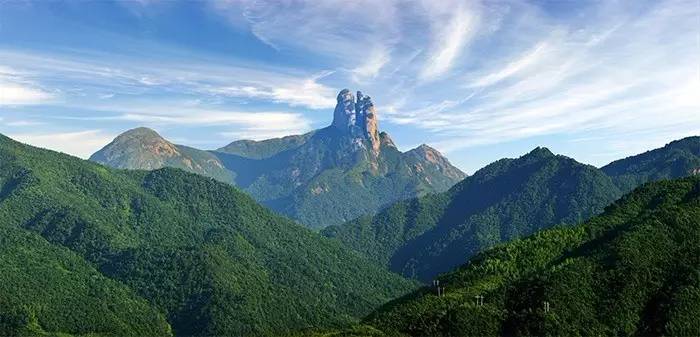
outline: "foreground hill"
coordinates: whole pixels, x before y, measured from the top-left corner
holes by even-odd
[[[615,161],[601,168],[606,174],[610,175],[623,190],[629,191],[643,183],[656,180],[677,178],[695,174],[700,174],[700,137],[694,136],[671,142],[662,148],[656,149],[637,155]]]
[[[413,288],[414,284],[371,264],[336,244],[284,218],[275,215],[229,185],[179,170],[167,168],[149,172],[115,170],[65,155],[24,145],[0,136],[0,296],[0,335],[16,335],[28,331],[82,335],[90,334],[150,336],[163,335],[246,335],[275,334],[303,328],[335,326],[352,322],[380,304]]]
[[[339,93],[333,121],[330,126],[302,135],[259,141],[237,141],[215,151],[204,151],[171,144],[151,130],[138,129],[129,131],[90,157],[94,161],[118,168],[141,169],[154,169],[169,166],[176,167],[234,184],[244,190],[259,202],[312,228],[320,228],[341,223],[378,210],[394,202],[430,193],[445,191],[465,177],[464,173],[452,165],[437,151],[425,145],[404,153],[398,150],[387,133],[379,132],[377,112],[371,99],[359,92],[355,95],[346,89]]]
[[[700,336],[700,253],[700,176],[678,180],[651,183],[636,190],[608,207],[604,213],[579,226],[546,230],[528,238],[501,245],[476,256],[460,268],[439,278],[444,295],[438,297],[434,288],[425,288],[385,306],[368,317],[365,322],[386,333],[416,336],[644,336],[660,335],[681,336]],[[483,296],[483,305],[477,305],[475,296]],[[364,328],[376,335],[376,329]],[[544,310],[547,302],[550,310]]]
[[[511,240],[559,224],[576,224],[601,212],[605,206],[620,196],[621,192],[606,175],[594,167],[579,163],[569,158],[552,154],[547,148],[538,148],[518,159],[504,159],[491,164],[465,179],[447,192],[396,203],[372,217],[363,217],[343,225],[326,228],[322,234],[337,239],[347,246],[405,276],[417,278],[426,282],[436,275],[453,269],[475,254],[498,243]]]

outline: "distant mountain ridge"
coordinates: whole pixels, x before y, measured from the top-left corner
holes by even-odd
[[[671,142],[663,147],[615,161],[601,168],[606,174],[610,175],[623,190],[629,191],[645,182],[683,177],[690,175],[700,174],[700,136],[694,136],[685,138]]]
[[[462,181],[446,192],[399,202],[381,211],[377,215],[363,217],[340,226],[332,226],[323,230],[322,234],[339,240],[349,247],[405,276],[427,281],[438,274],[452,269],[486,248],[559,224],[573,225],[601,212],[603,208],[622,194],[610,178],[595,167],[579,163],[568,157],[554,155],[547,148],[537,148],[518,159],[502,159],[487,166]]]
[[[140,169],[153,169],[161,167],[175,167],[214,178],[240,187],[261,203],[310,227],[317,228],[339,224],[366,214],[373,213],[394,202],[448,189],[466,176],[436,150],[424,145],[404,153],[398,150],[388,134],[379,131],[377,112],[371,98],[357,91],[357,97],[347,89],[339,92],[331,126],[305,134],[260,141],[236,141],[215,151],[204,151],[172,144],[142,128],[128,131],[92,156],[91,160],[117,168]]]

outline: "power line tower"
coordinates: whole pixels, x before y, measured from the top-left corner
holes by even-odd
[[[550,309],[550,303],[548,301],[544,301],[543,303],[544,307],[544,311],[545,313],[549,313]]]
[[[480,295],[476,295],[478,296],[475,296],[476,301],[476,305],[479,307],[483,306],[484,302],[484,296]]]

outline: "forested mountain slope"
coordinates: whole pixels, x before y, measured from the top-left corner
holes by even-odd
[[[413,288],[414,284],[371,264],[338,245],[284,218],[275,215],[232,186],[180,170],[168,168],[149,172],[117,170],[61,154],[24,145],[0,135],[0,229],[3,233],[0,248],[0,288],[0,334],[16,334],[29,329],[72,334],[167,335],[171,329],[177,335],[247,335],[276,334],[303,328],[336,326],[354,321],[373,308]]]
[[[552,154],[547,148],[538,148],[520,158],[500,160],[478,171],[446,192],[394,204],[372,217],[364,217],[340,226],[329,227],[322,232],[326,236],[338,239],[346,245],[406,276],[428,281],[437,274],[448,271],[461,264],[473,255],[503,241],[508,241],[559,224],[577,224],[602,211],[605,206],[620,196],[621,192],[606,175],[594,167],[579,163],[570,158]]]
[[[647,184],[609,206],[604,213],[579,226],[546,230],[527,238],[500,245],[476,256],[455,271],[438,277],[444,294],[438,297],[436,287],[427,287],[388,304],[368,317],[365,322],[390,335],[431,336],[648,336],[664,335],[677,336],[700,336],[700,252],[700,176],[671,181],[664,181]],[[477,305],[477,296],[483,296],[483,305]]]
[[[689,175],[700,174],[700,136],[695,136],[674,141],[661,148],[656,149],[637,155],[615,161],[601,168],[604,172],[614,178],[615,181],[623,190],[628,191],[643,183],[663,179],[670,179],[688,176]]]

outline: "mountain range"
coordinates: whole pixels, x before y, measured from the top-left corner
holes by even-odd
[[[552,154],[547,148],[538,148],[518,159],[502,159],[476,172],[446,192],[398,202],[373,215],[365,216],[339,226],[332,226],[321,231],[325,235],[338,240],[350,248],[398,273],[427,282],[439,274],[449,271],[465,262],[468,258],[498,243],[512,240],[556,225],[573,226],[601,212],[603,208],[626,192],[640,184],[652,180],[678,178],[698,173],[700,169],[700,137],[689,137],[669,144],[662,148],[614,162],[600,169],[579,163],[570,158]]]
[[[373,213],[396,201],[432,193],[445,191],[464,178],[465,174],[455,167],[435,149],[425,145],[406,152],[399,151],[387,133],[379,132],[377,111],[370,97],[359,92],[355,95],[345,88],[338,95],[331,126],[304,134],[260,141],[240,140],[213,151],[204,151],[170,143],[152,130],[140,128],[125,132],[91,157],[93,161],[117,168],[150,170],[165,167],[175,167],[230,183],[244,190],[256,200],[276,211],[312,228],[321,228],[331,225],[337,225],[363,215]]]
[[[416,283],[390,273],[337,244],[289,220],[274,214],[231,185],[177,169],[166,168],[150,171],[118,170],[51,151],[33,148],[0,135],[0,335],[151,336],[228,336],[275,335],[301,329],[341,326],[355,321],[377,306],[416,287]]]
[[[18,143],[0,134],[0,335],[15,336],[281,336],[376,336],[699,335],[700,189],[700,175],[700,137],[685,138],[648,152],[616,161],[599,169],[539,147],[520,157],[497,161],[466,177],[428,145],[401,153],[386,134],[377,132],[376,113],[369,97],[344,91],[339,96],[332,126],[306,134],[265,141],[238,141],[212,152],[172,144],[150,129],[140,128],[123,134],[88,161]],[[280,213],[302,215],[320,225],[331,224],[319,233],[276,214],[252,198],[276,194],[264,204]],[[112,169],[95,161],[126,168],[136,166],[137,170]],[[326,211],[335,221],[322,220]]]
[[[700,336],[700,273],[700,176],[646,184],[609,206],[604,213],[578,226],[546,230],[529,237],[501,245],[477,255],[459,268],[438,278],[440,296],[436,286],[429,286],[389,303],[366,318],[364,322],[368,327],[355,328],[373,336],[672,336]]]

